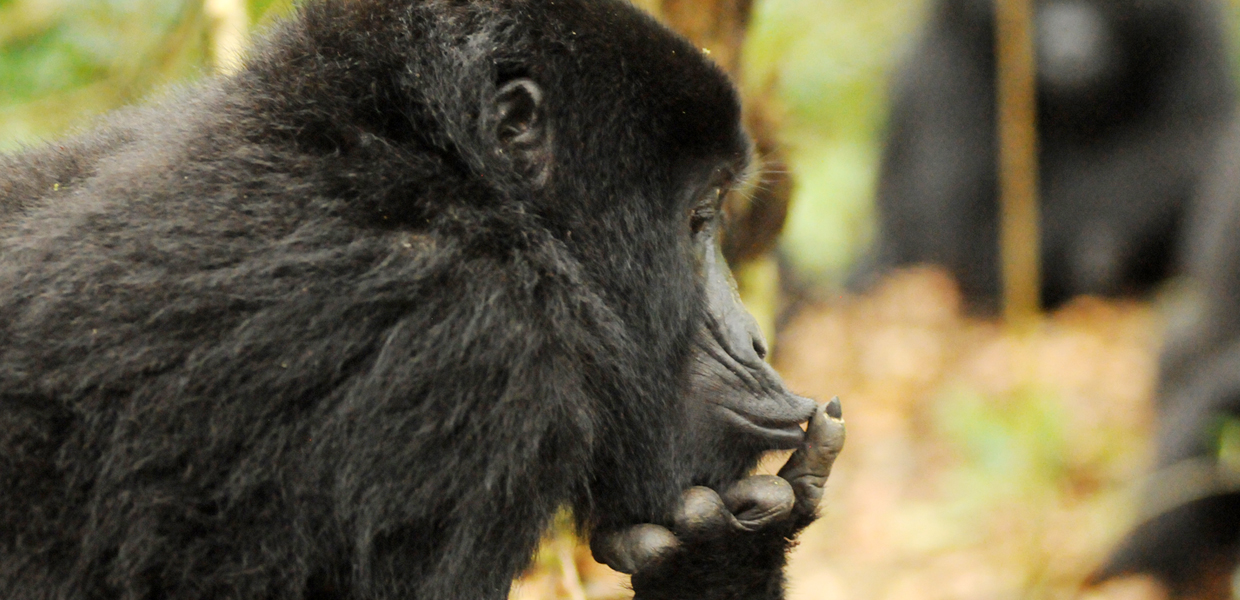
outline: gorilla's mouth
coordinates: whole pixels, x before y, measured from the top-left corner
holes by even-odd
[[[773,449],[793,449],[799,447],[804,439],[805,432],[801,425],[811,418],[818,405],[811,400],[789,394],[788,401],[779,403],[785,405],[779,416],[755,414],[721,402],[715,405],[724,421],[739,431],[762,439]]]
[[[810,419],[817,408],[816,402],[789,392],[778,375],[756,350],[757,346],[746,331],[733,336],[740,341],[734,341],[715,328],[708,327],[699,338],[691,371],[691,394],[704,401],[714,416],[729,430],[760,440],[766,449],[791,449],[799,447],[805,435],[801,425]]]

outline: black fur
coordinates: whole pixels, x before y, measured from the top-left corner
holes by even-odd
[[[240,73],[110,117],[97,131],[0,159],[0,597],[25,599],[146,598],[504,598],[559,507],[570,506],[587,531],[669,520],[681,492],[696,482],[722,486],[745,473],[768,444],[700,429],[685,386],[693,341],[708,321],[700,254],[688,223],[698,186],[717,164],[744,163],[749,143],[740,129],[738,100],[726,77],[691,46],[630,6],[611,0],[328,0],[309,4],[270,33]],[[526,78],[544,94],[515,90],[518,113],[540,100],[542,115],[505,130],[508,113],[489,111],[505,84]],[[779,585],[785,539],[760,576]]]
[[[1185,210],[1220,130],[1224,128],[1234,103],[1222,13],[1212,0],[1131,2],[1104,0],[1039,0],[1035,2],[1038,52],[1038,109],[1041,220],[1042,304],[1050,309],[1079,294],[1121,295],[1147,291],[1170,273]],[[853,276],[853,287],[863,287],[888,269],[918,263],[938,263],[953,272],[971,306],[985,313],[996,308],[1000,286],[997,226],[994,5],[990,0],[936,0],[926,29],[902,66],[893,86],[891,114],[878,189],[878,238],[872,253]]]

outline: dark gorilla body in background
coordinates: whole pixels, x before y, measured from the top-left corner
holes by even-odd
[[[1050,309],[1079,294],[1122,295],[1145,292],[1170,274],[1185,209],[1235,101],[1221,11],[1212,1],[1037,0],[1034,4],[1036,29],[1042,259],[1042,304]],[[944,265],[956,278],[971,306],[984,312],[995,310],[1001,285],[998,254],[993,3],[988,0],[936,0],[927,28],[895,78],[888,135],[878,185],[876,246],[852,278],[854,287],[868,286],[877,275],[896,267],[921,263]]]
[[[1231,598],[1233,572],[1240,563],[1240,472],[1235,461],[1235,440],[1221,440],[1224,421],[1240,419],[1240,235],[1240,120],[1232,124],[1190,213],[1189,226],[1192,236],[1182,249],[1187,272],[1199,292],[1198,303],[1187,317],[1173,322],[1161,357],[1158,399],[1158,448],[1155,475],[1149,483],[1144,509],[1145,519],[1124,539],[1094,579],[1100,580],[1132,573],[1151,573],[1168,585],[1175,597]]]
[[[790,394],[763,360],[764,344],[728,286],[715,239],[720,199],[744,168],[749,149],[732,85],[694,49],[627,4],[604,0],[490,1],[331,0],[309,4],[269,36],[239,75],[207,82],[161,104],[119,113],[93,133],[0,159],[0,589],[21,598],[504,598],[559,506],[569,506],[604,554],[631,572],[638,597],[782,597],[782,563],[792,535],[809,522],[843,429],[807,400]],[[742,478],[765,449],[801,447],[826,438],[818,453],[797,451],[783,478]],[[623,532],[639,529],[679,544],[672,549]],[[682,492],[702,501],[686,510]],[[797,428],[812,415],[809,436]]]

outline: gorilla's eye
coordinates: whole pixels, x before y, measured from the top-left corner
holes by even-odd
[[[725,191],[722,186],[716,186],[709,189],[699,200],[698,205],[690,212],[690,226],[693,234],[697,234],[706,230],[715,219],[720,207]]]
[[[697,234],[706,230],[714,218],[715,210],[711,207],[699,207],[692,211],[690,219],[690,226],[693,234]]]

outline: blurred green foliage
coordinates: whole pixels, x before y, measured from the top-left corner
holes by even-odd
[[[744,87],[751,91],[773,89],[784,113],[781,136],[789,147],[797,188],[784,242],[787,253],[796,265],[819,282],[834,283],[871,238],[871,203],[885,112],[885,92],[893,66],[915,35],[926,0],[760,0],[745,51]],[[0,152],[57,136],[103,112],[157,93],[167,86],[192,81],[208,70],[207,20],[203,16],[201,0],[0,0]],[[249,22],[257,28],[289,9],[292,0],[247,0]],[[1240,0],[1230,0],[1232,23],[1240,22]]]
[[[745,51],[745,89],[757,90],[772,86],[785,113],[780,136],[788,146],[797,185],[783,243],[794,264],[819,281],[835,281],[871,238],[871,206],[885,107],[886,83],[903,47],[910,43],[923,9],[923,0],[764,0],[758,4]]]
[[[86,123],[95,115],[158,93],[163,88],[192,81],[208,70],[207,22],[199,0],[0,0],[0,152],[56,136]],[[259,24],[288,8],[289,0],[249,0],[249,22]]]
[[[9,148],[57,134],[85,118],[138,99],[158,87],[197,76],[205,56],[205,39],[199,3],[152,0],[0,0],[0,148]]]

